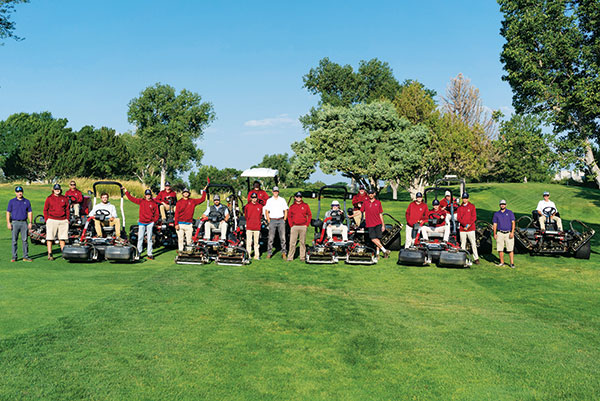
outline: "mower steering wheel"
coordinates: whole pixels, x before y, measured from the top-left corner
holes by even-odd
[[[108,210],[103,209],[99,209],[94,213],[98,216],[102,216],[107,217],[111,214],[110,213]]]
[[[72,202],[70,203],[75,203],[77,202],[77,198],[76,197],[72,195],[68,195],[67,198]]]
[[[546,207],[542,210],[542,214],[546,216],[550,216],[556,213],[557,212],[556,208],[549,206],[547,207]]]

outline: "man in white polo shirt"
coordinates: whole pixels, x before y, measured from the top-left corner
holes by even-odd
[[[557,210],[556,206],[554,202],[549,200],[550,196],[549,192],[543,192],[543,200],[539,201],[536,209],[538,213],[539,217],[539,222],[541,230],[545,231],[546,216],[543,215],[543,210],[546,208],[552,208],[554,209],[551,214],[550,219],[556,222],[559,231],[563,231],[562,222],[561,217],[556,216]]]
[[[285,200],[279,196],[279,189],[276,185],[273,189],[273,196],[268,199],[264,207],[264,214],[269,226],[269,231],[267,255],[267,259],[272,258],[272,249],[276,231],[279,233],[283,259],[286,259],[286,249],[285,222],[287,218],[288,206]]]
[[[95,205],[88,215],[92,216],[96,216],[96,211],[102,210],[108,212],[108,214],[103,221],[96,219],[94,221],[96,233],[96,237],[103,237],[102,226],[114,226],[116,236],[120,238],[121,234],[121,227],[120,220],[117,215],[117,211],[114,205],[109,202],[109,194],[105,192],[101,194],[101,203]]]

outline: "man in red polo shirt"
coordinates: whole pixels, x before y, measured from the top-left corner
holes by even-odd
[[[260,204],[264,206],[269,198],[269,196],[267,192],[261,189],[261,185],[259,181],[254,181],[253,185],[253,189],[248,193],[248,197],[247,198],[248,202],[251,202],[251,196],[254,192],[257,196],[257,202]]]
[[[52,253],[52,245],[55,240],[58,239],[62,251],[68,238],[69,227],[69,223],[68,223],[70,215],[68,199],[62,195],[62,190],[60,184],[55,184],[53,188],[53,193],[46,199],[43,211],[44,217],[46,224],[46,233],[48,260],[54,260]]]
[[[144,193],[144,198],[137,198],[133,196],[123,187],[121,187],[128,199],[139,206],[138,237],[138,242],[137,246],[139,254],[141,255],[143,248],[144,234],[147,234],[147,256],[149,260],[153,260],[152,249],[153,251],[153,243],[152,239],[154,226],[159,217],[159,204],[156,200],[152,198],[152,192],[150,189],[146,189]]]
[[[462,204],[458,207],[457,214],[457,219],[459,223],[461,247],[463,250],[466,249],[466,244],[467,240],[470,242],[474,259],[473,264],[480,264],[477,250],[476,239],[476,225],[475,225],[477,218],[475,206],[469,202],[469,196],[466,192],[462,194]]]
[[[369,234],[370,239],[383,254],[383,258],[388,258],[390,253],[382,244],[380,240],[382,236],[383,231],[385,231],[385,227],[381,202],[375,198],[375,190],[371,187],[367,192],[368,200],[363,203],[360,211],[355,211],[353,217],[364,213],[365,219],[365,224]]]
[[[254,260],[260,260],[260,246],[259,241],[262,222],[263,209],[263,205],[258,202],[258,197],[257,193],[252,193],[250,196],[250,201],[244,208],[244,215],[246,219],[246,248],[248,253],[248,257],[250,257],[252,253],[252,248],[254,248]]]
[[[171,203],[174,208],[177,201],[177,195],[176,191],[173,191],[171,185],[168,180],[165,184],[165,189],[159,192],[156,197],[155,201],[160,203],[160,214],[164,223],[166,220],[166,210],[170,210],[169,199],[171,197]]]
[[[70,200],[73,207],[74,215],[80,217],[80,210],[83,203],[84,199],[82,192],[76,187],[76,182],[72,180],[69,185],[70,189],[65,192],[65,196]]]
[[[434,232],[443,233],[443,241],[447,242],[449,238],[450,229],[449,224],[446,223],[446,218],[447,212],[440,207],[440,201],[436,199],[432,202],[433,208],[428,212],[427,219],[428,217],[427,225],[423,226],[421,230],[424,239],[427,240],[429,239],[429,233]]]
[[[178,247],[179,251],[184,251],[184,244],[191,245],[193,234],[193,218],[195,207],[205,201],[206,197],[206,192],[202,190],[202,196],[199,198],[190,198],[190,191],[188,188],[184,188],[182,194],[182,198],[177,202],[177,206],[174,217],[175,228],[178,236]]]
[[[413,246],[414,242],[413,233],[413,229],[420,230],[420,228],[424,223],[427,219],[427,215],[428,211],[427,205],[423,201],[423,196],[421,192],[417,192],[415,196],[415,200],[409,204],[405,214],[407,225],[405,229],[406,231],[406,236],[405,249]]]
[[[360,184],[359,188],[359,192],[353,196],[352,201],[353,206],[355,210],[360,210],[362,203],[366,202],[369,199],[364,186]],[[361,204],[359,207],[359,203]]]
[[[287,260],[291,262],[294,258],[296,250],[296,243],[299,242],[300,248],[300,260],[305,262],[306,252],[306,236],[307,228],[312,218],[312,214],[309,205],[304,202],[302,196],[302,192],[296,192],[294,199],[294,203],[289,207],[288,214],[288,223],[290,226],[290,242],[288,256]]]

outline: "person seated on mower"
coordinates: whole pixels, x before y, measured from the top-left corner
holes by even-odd
[[[155,200],[160,203],[160,214],[163,222],[166,222],[167,218],[166,215],[166,211],[171,209],[171,205],[169,203],[169,198],[171,198],[171,203],[174,208],[177,201],[177,195],[176,191],[173,191],[170,182],[166,181],[165,184],[165,189],[159,192],[156,197]]]
[[[348,240],[348,227],[344,223],[344,212],[340,208],[340,204],[337,200],[333,200],[331,204],[331,209],[325,213],[325,217],[326,233],[328,238],[332,240],[334,232],[342,235],[342,241],[347,242]],[[327,221],[328,217],[331,220]]]
[[[448,213],[440,207],[440,202],[436,198],[432,203],[433,208],[428,211],[428,225],[425,225],[421,230],[423,238],[427,240],[429,239],[429,234],[435,232],[439,233],[443,233],[443,241],[446,242],[449,240],[450,228],[449,224],[446,221],[446,217]]]
[[[553,208],[553,211],[549,217],[551,221],[556,222],[558,231],[563,231],[562,220],[557,214],[557,209],[555,203],[552,201],[550,201],[550,195],[547,191],[543,193],[543,200],[539,200],[536,210],[539,216],[538,221],[539,221],[540,229],[545,232],[546,219],[547,217],[543,214],[544,208]]]
[[[227,232],[229,216],[230,216],[228,208],[220,203],[220,195],[214,195],[213,200],[213,204],[207,207],[206,211],[203,213],[203,217],[206,221],[204,227],[204,240],[211,240],[211,230],[220,230],[221,234],[220,239],[225,242]]]
[[[440,208],[446,211],[446,222],[449,223],[451,218],[451,204],[452,204],[454,212],[454,219],[456,220],[457,216],[457,214],[456,216],[458,206],[459,206],[456,199],[452,199],[452,196],[450,191],[445,191],[445,195],[444,197],[440,202]]]
[[[118,217],[116,207],[109,202],[109,194],[105,192],[101,194],[101,203],[94,206],[89,215],[95,217],[101,215],[96,213],[100,210],[106,210],[109,214],[105,217],[103,221],[97,218],[94,219],[95,230],[98,237],[104,237],[102,229],[102,226],[115,226],[115,233],[117,238],[121,238],[121,227],[120,220]]]
[[[423,201],[423,196],[421,192],[417,192],[415,196],[415,200],[409,204],[405,214],[407,223],[406,230],[406,237],[405,248],[409,248],[413,246],[416,235],[420,230],[420,229],[427,220],[427,216],[428,210],[427,206]],[[424,240],[428,238],[424,236]]]
[[[248,193],[248,197],[247,198],[249,204],[251,201],[252,194],[256,194],[257,196],[257,202],[262,205],[264,206],[269,198],[269,196],[267,192],[261,189],[261,185],[259,181],[257,179],[253,184],[253,189]]]
[[[359,185],[359,190],[357,194],[353,196],[352,201],[352,205],[353,203],[354,210],[360,210],[360,207],[361,209],[363,203],[369,199],[365,189],[364,185]]]
[[[69,185],[70,189],[65,192],[65,196],[69,199],[73,208],[73,214],[78,217],[80,217],[81,206],[82,206],[84,199],[82,192],[76,187],[76,182],[72,180]]]

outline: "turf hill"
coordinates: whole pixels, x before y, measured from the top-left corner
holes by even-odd
[[[135,264],[70,264],[63,260],[46,261],[43,246],[31,246],[34,263],[10,263],[10,233],[4,228],[0,236],[0,399],[168,399],[329,400],[333,399],[494,400],[596,400],[600,392],[600,316],[599,237],[593,239],[590,261],[559,257],[516,256],[516,269],[494,267],[492,258],[470,269],[450,269],[396,266],[397,253],[373,266],[308,266],[297,261],[263,260],[246,267],[182,266],[173,264],[174,251],[159,251],[156,260]],[[579,219],[600,229],[600,192],[590,189],[530,183],[526,184],[476,184],[467,186],[481,218],[489,219],[503,197],[517,216],[530,213],[545,190],[549,190],[565,221]],[[39,213],[50,186],[25,186],[25,194]],[[402,219],[408,202],[384,201],[384,210]],[[136,222],[136,205],[125,202],[128,223]],[[0,196],[4,205],[12,195],[13,186],[1,185]]]

